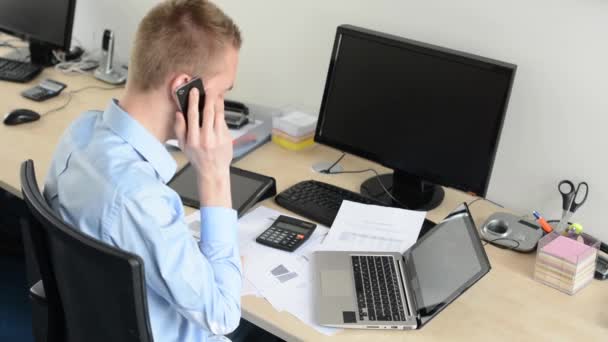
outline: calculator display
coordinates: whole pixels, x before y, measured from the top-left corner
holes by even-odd
[[[63,89],[65,87],[60,84],[47,80],[45,80],[41,82],[40,87],[41,87],[54,92],[57,92]]]
[[[290,224],[285,222],[280,221],[278,222],[277,222],[273,225],[279,228],[291,230],[295,232],[303,234],[308,233],[309,229],[302,228],[298,226]]]

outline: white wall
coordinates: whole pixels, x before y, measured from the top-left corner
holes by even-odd
[[[345,22],[514,63],[519,66],[490,186],[488,197],[522,213],[536,209],[549,217],[558,217],[561,211],[561,203],[556,187],[560,179],[585,180],[592,186],[588,201],[577,213],[575,220],[583,223],[588,231],[608,242],[608,229],[603,222],[604,204],[608,202],[608,180],[603,169],[608,167],[608,158],[603,148],[607,147],[605,129],[608,125],[608,1],[602,0],[381,0],[319,0],[299,1],[273,0],[257,1],[217,0],[218,4],[235,19],[242,29],[245,41],[242,51],[238,83],[232,97],[268,105],[278,106],[290,104],[317,111],[320,103],[336,26]],[[101,31],[105,26],[118,32],[119,58],[126,61],[129,45],[138,20],[156,0],[105,1],[79,0],[74,35],[90,46],[93,30]]]

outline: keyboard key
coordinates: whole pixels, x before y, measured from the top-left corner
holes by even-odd
[[[399,284],[393,258],[386,256],[351,256],[353,270],[355,281],[355,290],[357,297],[357,301],[359,316],[361,320],[382,321],[401,321],[405,320],[405,316],[399,290]]]
[[[331,226],[341,204],[344,199],[362,203],[370,203],[380,205],[385,205],[376,200],[364,196],[326,183],[311,180],[298,183],[284,191],[275,197],[276,202],[280,205],[294,212],[327,226]]]

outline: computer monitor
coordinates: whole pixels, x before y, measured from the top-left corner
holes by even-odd
[[[315,141],[376,162],[394,170],[391,175],[383,175],[380,179],[390,190],[399,203],[411,209],[429,210],[439,205],[444,197],[443,185],[482,196],[486,194],[516,69],[515,65],[348,25],[343,25],[337,30],[315,136]],[[363,193],[375,197],[383,195],[383,190],[378,186],[378,180],[373,177],[360,186]]]
[[[0,30],[25,39],[29,41],[30,57],[32,63],[42,65],[50,65],[52,60],[52,49],[68,50],[70,46],[76,0],[0,0]]]

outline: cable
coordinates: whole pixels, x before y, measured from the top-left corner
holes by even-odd
[[[491,240],[481,239],[486,243],[482,245],[485,246],[489,243],[496,247],[503,249],[512,250],[513,250],[519,247],[520,246],[520,242],[516,240],[508,238],[499,238]],[[497,241],[501,241],[499,240],[503,240],[510,241],[516,243],[516,245],[511,247],[498,245],[493,242]]]
[[[386,195],[389,197],[396,203],[403,208],[407,209],[408,207],[400,201],[394,197],[391,193],[382,182],[379,173],[374,169],[371,168],[362,170],[345,171],[329,172],[329,174],[356,174],[360,173],[371,172],[375,174],[375,178],[378,183],[381,187]]]
[[[482,200],[493,204],[501,208],[504,208],[504,206],[498,203],[483,197],[478,197],[472,201],[466,204],[470,207],[475,203]]]
[[[7,41],[0,41],[0,47],[6,47],[8,48],[17,49],[17,47],[11,44]]]
[[[89,71],[95,68],[99,65],[99,61],[94,57],[98,50],[95,50],[87,54],[86,52],[79,58],[73,61],[66,61],[64,53],[53,51],[53,56],[60,62],[53,67],[57,70],[65,74],[70,74],[74,73],[83,74],[89,74]]]
[[[0,47],[6,47],[14,49],[18,49],[20,48],[10,43],[14,42],[18,42],[21,40],[19,39],[9,39],[7,40],[0,41]]]
[[[475,203],[479,201],[486,200],[486,199],[482,197],[478,197],[472,201],[466,204],[470,207]]]
[[[346,153],[342,153],[342,155],[330,166],[326,169],[325,170],[321,170],[320,173],[330,174],[332,169],[346,156]]]
[[[41,115],[41,116],[45,116],[52,113],[59,111],[67,107],[70,103],[73,98],[73,95],[86,90],[93,89],[108,90],[112,90],[117,89],[125,87],[121,85],[119,86],[110,87],[94,86],[88,86],[77,89],[66,93],[68,97],[68,99],[60,106],[53,109],[47,111],[42,114]]]
[[[8,58],[16,59],[19,61],[23,62],[27,61],[27,59],[31,56],[26,51],[22,50],[23,47],[13,45],[13,44],[10,43],[14,41],[20,41],[18,39],[14,39],[10,40],[0,41],[0,48],[4,47],[9,48],[14,50],[14,54],[13,56]]]
[[[370,197],[377,199],[381,196],[385,194],[385,191],[381,189],[380,190],[380,191],[376,193],[372,193],[372,192],[364,182],[361,186],[362,192],[364,192]],[[385,188],[390,192],[394,188],[391,186]]]
[[[375,174],[375,178],[388,197],[389,197],[396,203],[402,207],[407,209],[408,207],[394,197],[381,181],[379,173],[374,169],[370,168],[361,170],[340,171],[332,172],[331,169],[337,165],[346,155],[346,153],[342,153],[342,154],[331,166],[324,170],[320,171],[321,173],[328,174],[355,174],[362,173],[371,172]]]

